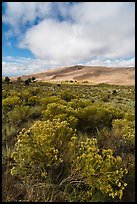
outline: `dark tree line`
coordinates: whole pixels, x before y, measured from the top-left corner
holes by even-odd
[[[34,77],[30,78],[29,78],[24,81],[25,86],[26,85],[28,85],[32,82],[35,82],[36,78]],[[12,83],[9,77],[5,77],[4,81],[5,81],[6,84]],[[22,78],[20,77],[18,77],[17,80],[18,84],[19,83],[23,82]]]

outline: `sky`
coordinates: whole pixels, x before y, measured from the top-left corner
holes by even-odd
[[[75,65],[78,64],[83,65],[117,67],[130,67],[135,66],[135,2],[3,2],[2,5],[2,76],[15,76],[26,75],[40,72],[55,68]]]

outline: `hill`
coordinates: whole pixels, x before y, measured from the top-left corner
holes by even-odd
[[[67,67],[54,69],[39,73],[33,73],[35,74],[24,76],[26,75],[20,76],[24,79],[28,78],[33,76],[37,78],[38,81],[66,81],[70,80],[81,81],[87,81],[93,84],[105,83],[108,84],[128,85],[134,85],[135,83],[135,68],[133,67],[114,67],[116,68],[109,67],[93,66],[89,66],[75,65],[77,66],[73,66]]]

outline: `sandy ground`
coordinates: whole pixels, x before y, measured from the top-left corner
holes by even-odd
[[[28,78],[33,76],[37,78],[38,81],[67,81],[71,80],[80,81],[87,81],[94,84],[105,83],[110,84],[129,85],[135,85],[135,69],[134,67],[126,68],[123,67],[123,68],[102,67],[84,66],[76,65],[76,66],[60,68],[55,69],[43,72],[44,73],[39,73],[27,76],[20,76],[24,79]]]

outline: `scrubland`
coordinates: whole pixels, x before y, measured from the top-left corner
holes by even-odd
[[[2,83],[2,196],[2,200],[8,202],[23,202],[27,201],[32,202],[36,202],[40,201],[47,202],[77,202],[100,202],[124,202],[135,201],[135,86],[110,85],[106,84],[92,85],[87,83],[69,82],[56,83],[40,82],[34,82],[25,87],[24,83],[15,81],[10,84]]]

